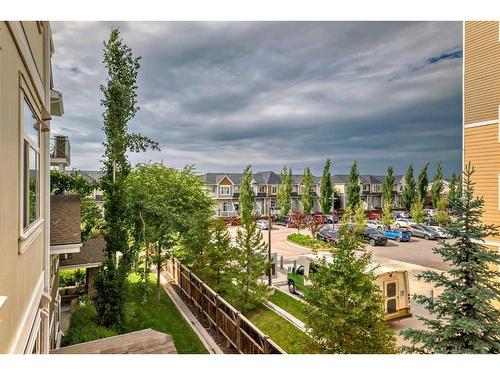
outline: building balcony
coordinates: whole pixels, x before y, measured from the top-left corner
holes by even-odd
[[[66,167],[70,165],[71,147],[69,139],[67,136],[55,136],[50,139],[50,165],[53,166]]]

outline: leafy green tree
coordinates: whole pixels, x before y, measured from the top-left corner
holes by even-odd
[[[451,176],[449,184],[448,203],[451,205],[450,203],[456,200],[457,196],[457,177],[455,172],[453,172]]]
[[[251,166],[247,166],[244,170],[240,185],[240,194],[239,198],[241,217],[241,221],[242,225],[249,223],[254,221],[253,214],[253,210],[255,198],[255,194],[254,190],[252,186],[252,173]]]
[[[393,217],[391,203],[388,201],[384,201],[384,202],[381,221],[385,227],[389,227],[393,224],[394,220],[394,215]]]
[[[443,226],[447,224],[450,220],[450,218],[448,212],[447,213],[448,204],[447,200],[445,198],[441,198],[437,203],[436,218],[435,218],[437,223],[441,226]]]
[[[74,171],[69,174],[67,174],[58,170],[50,170],[50,182],[51,192],[57,195],[67,193],[71,193],[78,194],[82,198],[86,197],[92,193],[93,189],[97,187],[96,184],[92,183],[87,180],[81,175]]]
[[[330,214],[332,211],[332,200],[334,192],[332,185],[332,178],[330,169],[331,167],[331,159],[326,159],[326,160],[320,184],[320,203],[321,209],[323,214]]]
[[[413,166],[410,164],[405,175],[405,184],[402,195],[402,202],[404,207],[407,212],[409,212],[417,196],[416,184],[414,178],[414,174],[413,176],[414,171]]]
[[[82,201],[80,219],[81,217],[81,238],[82,242],[86,241],[90,238],[96,237],[100,232],[102,225],[102,213],[100,209],[92,198],[83,198]]]
[[[312,194],[313,184],[313,179],[310,167],[305,167],[302,182],[303,188],[301,201],[303,206],[303,212],[306,214],[311,214],[314,206],[314,198]]]
[[[286,166],[282,168],[281,176],[281,180],[280,184],[278,188],[277,197],[277,201],[280,208],[280,216],[284,216],[288,215],[291,209],[291,203],[292,181],[292,172],[291,168],[287,170]]]
[[[364,246],[364,241],[361,234],[365,227],[365,219],[364,210],[358,205],[355,213],[352,208],[348,207],[345,212],[339,232],[339,241],[331,253],[331,261],[323,260],[317,270],[310,276],[312,284],[305,293],[305,299],[308,303],[305,308],[305,323],[311,335],[324,352],[341,354],[362,353],[396,353],[394,333],[384,321],[385,314],[383,298],[381,291],[375,284],[376,277],[374,273],[374,267],[371,263],[371,255],[368,251],[359,257],[355,253],[355,249]],[[350,219],[356,223],[351,228],[349,224]]]
[[[428,171],[429,163],[427,163],[421,170],[418,177],[418,192],[417,192],[424,207],[426,202],[428,183],[429,185],[428,176]]]
[[[385,202],[389,202],[389,206],[392,207],[393,198],[394,182],[395,180],[393,172],[393,167],[389,166],[387,170],[387,174],[384,180],[384,182],[382,188],[384,204],[385,207]]]
[[[253,309],[265,300],[267,288],[267,286],[260,281],[260,277],[265,274],[268,267],[268,263],[266,259],[267,251],[267,246],[262,237],[262,232],[258,230],[254,221],[248,221],[243,224],[242,228],[237,231],[236,241],[238,247],[235,265],[235,271],[234,275],[237,282],[237,286],[234,297],[232,301],[234,305],[244,313]]]
[[[360,204],[360,193],[359,174],[357,166],[357,161],[354,162],[351,168],[348,182],[347,191],[347,200],[348,200],[347,204],[352,210]]]
[[[411,207],[411,212],[410,210],[412,220],[416,222],[418,224],[422,224],[424,221],[425,217],[425,213],[424,213],[422,200],[419,195],[416,200],[413,203]]]
[[[500,254],[484,245],[484,239],[499,236],[498,226],[482,224],[482,217],[484,200],[474,196],[474,185],[471,179],[474,169],[469,162],[463,173],[464,179],[464,197],[457,198],[454,204],[459,213],[457,221],[448,225],[447,229],[456,241],[448,241],[440,243],[440,247],[434,249],[434,253],[439,254],[451,267],[449,273],[429,271],[424,272],[418,276],[426,282],[444,288],[443,292],[435,299],[421,295],[414,297],[417,302],[424,305],[431,315],[430,318],[418,317],[426,325],[424,330],[408,329],[402,332],[406,340],[411,340],[411,346],[406,350],[421,353],[500,353],[500,310],[494,306],[500,302],[500,285],[499,278]]]
[[[97,292],[94,300],[101,324],[110,327],[122,328],[126,295],[124,287],[134,256],[128,244],[127,218],[129,214],[126,209],[123,198],[123,192],[124,182],[131,168],[126,155],[127,150],[136,151],[144,151],[148,148],[159,149],[157,143],[139,134],[128,133],[127,124],[135,115],[138,109],[137,104],[136,81],[139,65],[139,58],[134,58],[131,49],[121,40],[119,30],[113,28],[108,41],[104,47],[104,62],[108,76],[105,84],[100,87],[104,97],[101,102],[104,107],[103,119],[105,136],[101,187],[104,193],[104,237],[106,241],[106,256],[97,273],[94,284]]]
[[[432,202],[434,208],[437,208],[437,205],[438,201],[442,198],[443,186],[444,188],[443,179],[443,175],[441,163],[440,161],[437,166],[435,176],[434,174],[433,182],[431,190],[431,194]]]
[[[225,222],[221,220],[216,220],[211,225],[211,240],[208,246],[206,254],[206,263],[201,272],[200,277],[209,284],[213,290],[223,296],[234,294],[235,286],[232,281],[235,277],[237,268],[235,266],[237,260],[237,249],[231,243],[231,237]]]
[[[205,251],[211,236],[208,231],[213,211],[213,202],[205,193],[203,183],[194,172],[192,167],[185,167],[182,171],[159,164],[140,164],[128,176],[125,182],[124,198],[131,216],[142,218],[142,223],[138,223],[134,220],[131,225],[142,224],[142,247],[151,249],[150,254],[150,261],[157,266],[157,281],[156,298],[160,298],[160,271],[165,260],[172,256],[176,244],[181,243],[188,254],[192,255],[193,263],[205,263],[206,257],[198,255]]]

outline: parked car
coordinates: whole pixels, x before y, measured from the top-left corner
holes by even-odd
[[[338,223],[340,219],[339,218],[336,214],[331,214],[333,215],[325,215],[326,223],[331,224]]]
[[[326,215],[318,214],[312,216],[313,220],[315,220],[317,222],[325,224],[327,223]]]
[[[410,225],[409,229],[412,233],[413,236],[423,238],[427,240],[433,240],[437,238],[437,233],[427,226],[417,225],[418,224],[413,224],[411,225]]]
[[[374,284],[378,286],[382,292],[384,304],[385,315],[384,320],[389,321],[398,320],[412,317],[411,308],[409,277],[407,270],[395,268],[386,265],[382,266],[376,263],[370,263],[369,267],[374,269],[375,277]],[[287,280],[288,288],[291,293],[301,292],[303,294],[313,283],[310,276],[322,268],[322,262],[330,263],[334,262],[331,253],[322,253],[303,255],[298,257],[296,267],[288,267]]]
[[[269,224],[268,220],[257,220],[256,223],[257,228],[260,228],[262,230],[269,230]]]
[[[278,225],[284,226],[288,227],[289,219],[288,215],[283,217],[279,217],[275,220],[275,224]]]
[[[449,232],[445,229],[441,227],[437,226],[428,226],[431,228],[438,234],[438,237],[436,238],[443,239],[448,239],[452,237]]]
[[[434,217],[427,217],[425,221],[425,224],[429,226],[436,226],[438,225]]]
[[[378,230],[382,230],[384,226],[380,221],[376,220],[367,220],[366,223],[367,223],[367,227],[370,228]]]
[[[316,237],[318,239],[327,242],[335,244],[338,242],[338,231],[334,230],[329,226],[325,225],[317,232]]]
[[[378,211],[368,211],[366,215],[369,220],[376,220],[380,219],[380,212]]]
[[[384,236],[385,236],[390,239],[395,240],[398,242],[409,242],[411,239],[411,232],[407,230],[399,230],[387,229],[382,232]]]
[[[371,228],[368,228],[363,231],[362,235],[368,242],[371,246],[376,246],[378,245],[383,246],[387,244],[387,237],[375,229]]]
[[[398,228],[408,228],[410,225],[417,224],[411,220],[407,219],[400,218],[395,221],[395,226]]]
[[[393,214],[396,220],[397,219],[407,219],[409,218],[409,214],[403,211],[394,211]]]
[[[436,215],[436,210],[434,209],[428,209],[427,211],[427,215],[430,217],[435,217]]]

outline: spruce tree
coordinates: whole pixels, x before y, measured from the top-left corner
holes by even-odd
[[[459,220],[449,224],[447,229],[456,241],[442,243],[433,252],[442,256],[443,260],[452,266],[448,274],[429,271],[423,272],[419,277],[428,283],[444,288],[442,294],[433,299],[420,295],[415,297],[417,302],[424,305],[431,315],[430,318],[418,317],[426,325],[424,330],[409,329],[402,332],[406,340],[410,340],[412,345],[406,350],[421,353],[500,353],[500,310],[494,306],[500,302],[500,285],[499,278],[500,254],[484,244],[486,238],[499,236],[498,227],[494,225],[482,224],[482,218],[484,199],[474,196],[474,184],[471,179],[475,169],[469,164],[463,173],[464,185],[463,196],[455,198],[454,205],[458,213]]]
[[[94,284],[97,292],[94,298],[99,317],[100,323],[108,327],[115,326],[118,330],[122,327],[126,294],[124,288],[134,255],[128,244],[127,218],[128,214],[123,197],[124,182],[130,171],[130,166],[126,154],[127,150],[136,151],[144,151],[149,147],[153,149],[159,149],[158,144],[139,134],[132,134],[128,132],[127,124],[135,115],[138,109],[136,98],[136,82],[139,65],[139,57],[134,57],[130,48],[121,41],[119,29],[112,29],[109,39],[104,48],[104,62],[108,75],[106,83],[100,87],[104,97],[102,101],[105,137],[101,186],[104,193],[104,237],[106,241],[105,258],[98,270]],[[121,254],[119,260],[117,254]]]
[[[303,210],[305,214],[311,214],[314,206],[314,197],[312,196],[313,180],[312,174],[310,168],[311,167],[305,167],[302,182],[303,188],[301,201],[303,206]]]
[[[291,209],[291,203],[292,181],[292,173],[291,168],[288,170],[286,166],[282,169],[280,177],[281,181],[278,188],[277,197],[277,201],[280,208],[280,216],[284,216],[288,215]]]
[[[254,221],[253,214],[253,210],[255,198],[255,192],[252,186],[252,180],[253,178],[252,173],[251,166],[247,166],[243,172],[243,176],[240,183],[240,194],[239,198],[241,217],[241,221],[242,225],[249,223]]]
[[[433,182],[431,190],[431,194],[432,202],[434,208],[437,208],[437,205],[438,201],[442,198],[443,186],[444,188],[443,181],[443,175],[441,163],[440,161],[437,166],[435,176],[434,174]]]
[[[389,166],[387,170],[387,174],[384,180],[384,182],[382,188],[383,198],[384,202],[384,206],[385,206],[385,202],[389,202],[390,207],[392,207],[393,197],[394,184],[394,180],[393,167]]]
[[[410,163],[404,178],[405,180],[405,184],[402,195],[402,202],[404,207],[407,212],[411,211],[411,208],[415,200],[417,195],[416,186],[413,173],[414,173],[413,167]]]
[[[305,299],[308,303],[305,308],[305,322],[310,334],[324,352],[341,354],[368,353],[396,353],[394,333],[384,321],[385,313],[382,292],[375,284],[376,277],[371,262],[371,254],[368,252],[358,257],[354,250],[364,246],[364,241],[361,234],[365,227],[365,211],[358,205],[355,213],[349,206],[345,212],[339,232],[339,240],[334,249],[330,252],[331,261],[321,260],[317,269],[310,277],[312,283],[305,293]],[[356,224],[351,228],[349,224],[351,219]]]
[[[326,160],[321,180],[320,185],[320,203],[321,209],[323,214],[330,214],[333,208],[332,205],[333,193],[331,171],[330,173],[331,163],[331,159],[326,159]]]
[[[361,200],[360,195],[359,173],[357,167],[357,161],[354,162],[351,168],[348,182],[347,191],[347,200],[348,200],[347,204],[352,210],[359,205]]]
[[[418,194],[420,198],[423,205],[424,207],[426,202],[428,183],[429,185],[428,176],[428,171],[429,163],[427,163],[421,170],[418,177]]]

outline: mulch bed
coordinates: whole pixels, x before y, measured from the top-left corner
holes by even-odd
[[[240,354],[237,350],[231,346],[228,347],[226,338],[214,327],[211,327],[208,319],[204,316],[184,293],[176,283],[170,283],[176,293],[180,296],[183,301],[200,323],[206,330],[225,354]]]

